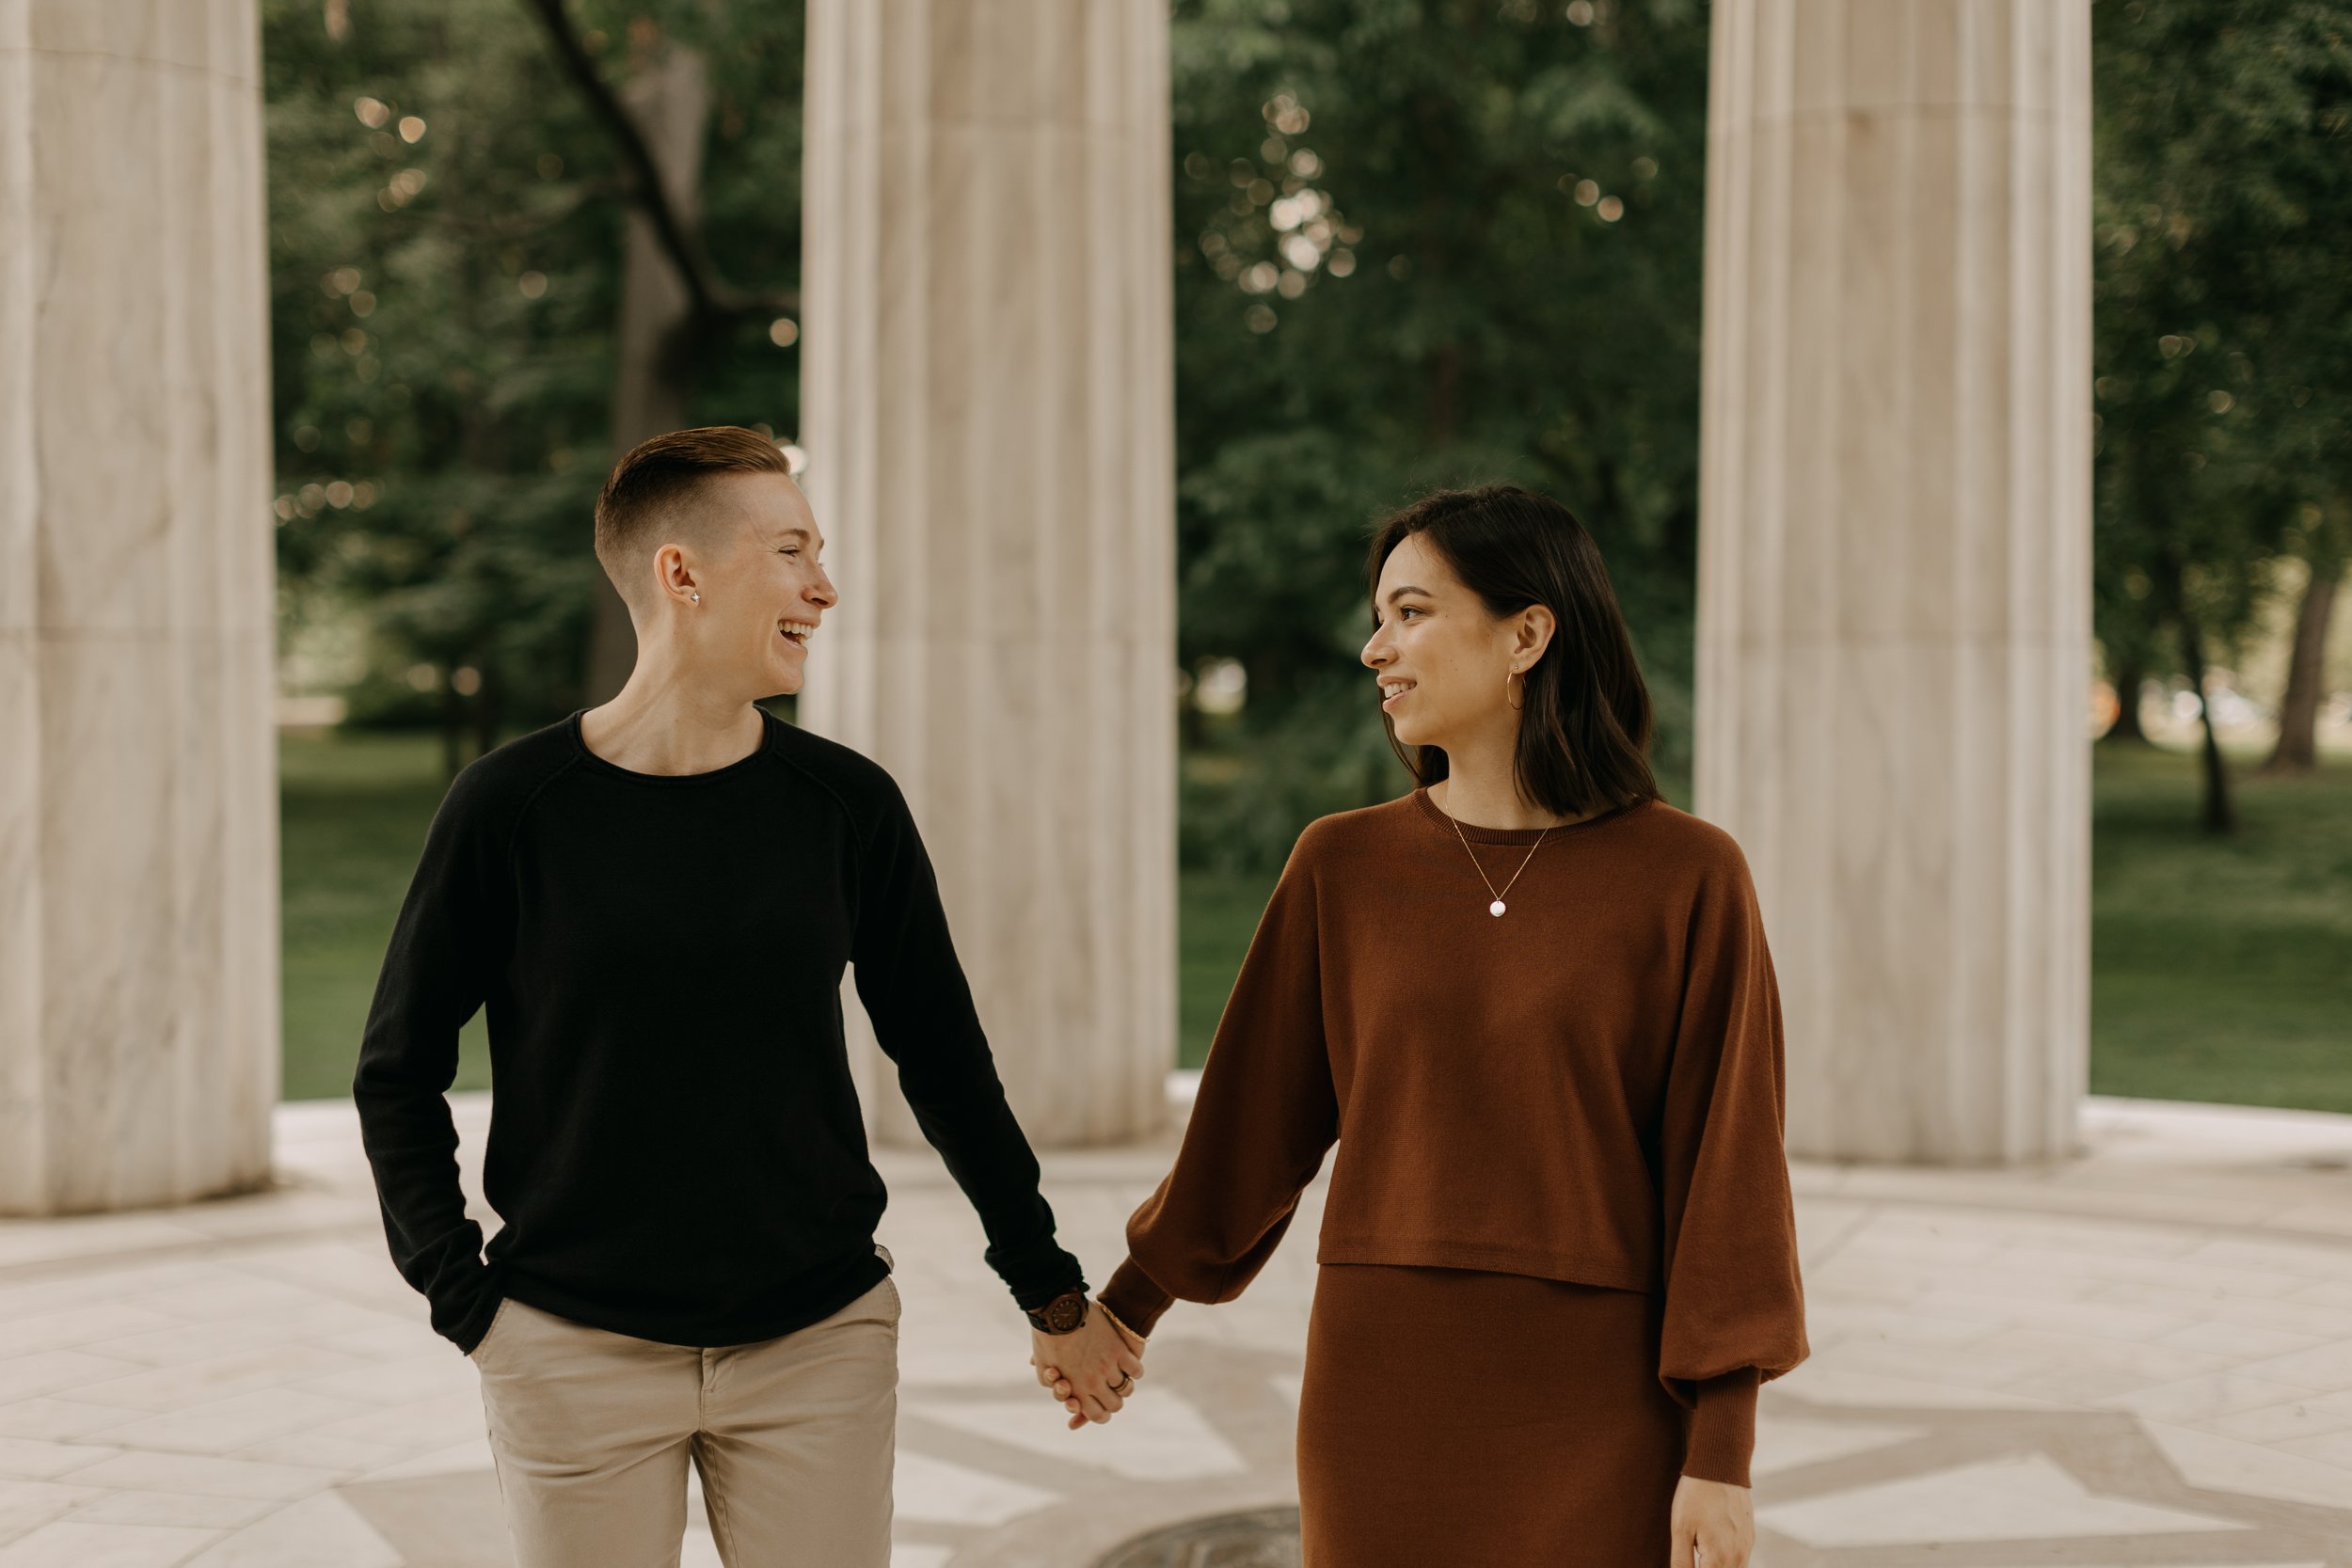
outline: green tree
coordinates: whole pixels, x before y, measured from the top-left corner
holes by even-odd
[[[2128,0],[2094,10],[2097,128],[2097,395],[2100,417],[2096,569],[2098,630],[2117,670],[2178,668],[2203,701],[2208,650],[2235,641],[2252,621],[2280,552],[2301,552],[2312,566],[2304,616],[2313,661],[2344,554],[2340,517],[2351,456],[2346,400],[2352,397],[2352,304],[2345,287],[2352,196],[2352,9],[2344,0]],[[2209,709],[2204,723],[2204,825],[2225,832],[2235,819]],[[2307,756],[2313,694],[2300,728]]]
[[[1278,860],[1307,816],[1393,794],[1399,783],[1357,654],[1368,627],[1361,567],[1368,522],[1423,487],[1506,479],[1547,490],[1569,504],[1601,542],[1661,704],[1665,771],[1687,769],[1708,29],[1703,7],[1671,0],[1496,4],[1489,0],[1178,0],[1173,29],[1181,648],[1187,664],[1235,657],[1248,672],[1248,705],[1187,773],[1187,857],[1260,863]]]
[[[516,0],[266,0],[263,8],[280,569],[288,620],[358,614],[370,626],[369,672],[352,692],[355,719],[440,722],[452,768],[512,721],[539,721],[578,702],[601,574],[591,549],[592,499],[610,461],[624,220],[638,191],[625,152],[549,42],[541,19]],[[580,48],[621,82],[675,45],[708,51],[711,109],[697,239],[716,274],[797,286],[801,8],[775,5],[732,19],[691,0],[580,8]],[[697,337],[689,419],[795,429],[798,356],[773,341],[769,317],[738,312]]]

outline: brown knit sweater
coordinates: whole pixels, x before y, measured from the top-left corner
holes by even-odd
[[[1393,802],[1318,819],[1299,837],[1258,927],[1216,1034],[1176,1164],[1127,1226],[1130,1253],[1101,1298],[1136,1331],[1148,1333],[1173,1298],[1210,1303],[1233,1299],[1264,1265],[1332,1143],[1338,1141],[1317,1261],[1472,1268],[1663,1294],[1660,1378],[1693,1417],[1685,1474],[1747,1485],[1757,1383],[1791,1370],[1807,1353],[1783,1124],[1783,1038],[1774,977],[1745,860],[1729,834],[1657,800],[1549,831],[1495,918],[1470,852],[1501,888],[1539,839],[1535,830],[1456,829],[1422,789]]]

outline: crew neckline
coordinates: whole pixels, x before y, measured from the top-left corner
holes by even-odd
[[[596,753],[586,743],[581,723],[586,707],[575,709],[565,721],[566,734],[579,759],[594,771],[637,784],[666,787],[701,785],[747,771],[772,749],[780,722],[771,713],[754,705],[762,717],[763,732],[759,744],[743,756],[718,768],[683,774],[658,774],[630,769]]]
[[[1642,809],[1654,798],[1644,797],[1576,822],[1545,829],[1505,829],[1455,821],[1430,798],[1428,785],[1418,785],[1409,798],[1424,816],[1451,838],[1458,828],[1461,836],[1472,842],[1506,846],[1532,846],[1548,836],[1555,838],[1618,820]]]

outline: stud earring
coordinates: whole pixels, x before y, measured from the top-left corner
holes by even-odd
[[[691,596],[693,601],[699,602],[701,596],[698,592],[692,594]]]

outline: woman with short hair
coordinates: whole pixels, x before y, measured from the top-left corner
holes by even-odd
[[[1130,1255],[1101,1296],[1115,1321],[1148,1335],[1171,1300],[1229,1301],[1263,1268],[1333,1143],[1296,1440],[1305,1559],[1311,1568],[1556,1568],[1565,1563],[1740,1568],[1754,1538],[1748,1475],[1757,1386],[1806,1355],[1783,1117],[1782,1019],[1756,897],[1740,849],[1725,832],[1663,802],[1645,759],[1652,708],[1597,547],[1565,507],[1522,488],[1496,486],[1432,495],[1381,524],[1370,556],[1374,630],[1363,649],[1392,743],[1417,782],[1409,795],[1311,822],[1288,859],[1221,1017],[1175,1167],[1128,1224]]]

